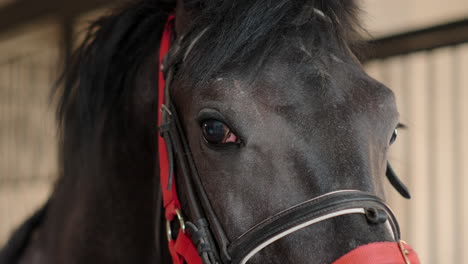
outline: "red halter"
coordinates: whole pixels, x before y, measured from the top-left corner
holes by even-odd
[[[421,264],[417,256],[415,251],[409,245],[402,241],[398,242],[379,242],[373,243],[359,247],[351,251],[337,260],[332,264]]]
[[[165,217],[168,225],[177,218],[181,224],[180,227],[177,238],[174,240],[169,232],[168,239],[169,250],[174,264],[202,264],[201,259],[192,241],[189,236],[185,231],[183,224],[183,219],[181,213],[181,208],[176,189],[175,177],[172,177],[170,187],[168,189],[170,174],[168,154],[166,144],[162,136],[160,134],[158,138],[158,143],[160,175],[160,181],[163,199],[163,205],[165,209]],[[161,67],[164,57],[170,48],[173,31],[174,21],[174,15],[171,13],[165,26],[160,46],[159,60],[158,109],[158,126],[161,126],[162,122],[162,116],[165,94],[165,80]]]

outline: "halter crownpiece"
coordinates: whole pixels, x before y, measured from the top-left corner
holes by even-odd
[[[158,141],[160,185],[161,185],[165,214],[169,252],[174,264],[244,264],[257,253],[274,242],[297,231],[320,222],[340,216],[354,214],[364,214],[370,224],[386,224],[396,241],[400,241],[400,232],[396,218],[384,201],[373,195],[355,190],[340,190],[328,193],[294,206],[268,218],[252,227],[234,241],[228,239],[219,221],[203,188],[194,163],[176,111],[171,101],[169,88],[173,78],[174,54],[180,52],[181,37],[170,47],[174,37],[173,30],[175,17],[172,13],[168,18],[160,44],[158,86],[158,120],[159,134]],[[380,254],[396,261],[390,263],[419,264],[413,249],[402,242],[383,242],[370,244],[358,248],[345,255],[333,264],[376,264],[380,262],[368,262]],[[177,186],[184,190],[191,219],[185,219],[177,193]],[[184,61],[194,44],[206,30],[205,28],[184,53]],[[179,165],[180,176],[175,174],[175,163]],[[399,180],[396,185],[404,186]]]

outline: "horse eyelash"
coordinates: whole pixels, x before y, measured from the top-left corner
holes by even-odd
[[[407,125],[402,123],[398,123],[398,124],[396,128],[397,129],[401,129],[405,130],[409,128],[408,127]]]

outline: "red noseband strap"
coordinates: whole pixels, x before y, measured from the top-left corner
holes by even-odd
[[[158,138],[159,164],[160,170],[160,181],[163,199],[163,203],[165,210],[165,217],[170,230],[170,223],[177,218],[180,222],[184,222],[181,215],[181,208],[176,189],[175,176],[173,176],[170,183],[170,177],[171,170],[169,167],[169,160],[167,148],[164,138],[160,134]],[[203,264],[193,243],[181,224],[180,228],[176,239],[172,238],[172,234],[168,233],[168,240],[169,250],[174,264]],[[162,114],[165,97],[165,87],[166,83],[164,77],[161,67],[164,58],[170,48],[173,30],[174,16],[172,13],[168,18],[163,34],[160,46],[159,60],[158,107],[158,126],[161,127],[163,118]]]
[[[409,245],[402,241],[398,242],[379,242],[373,243],[359,247],[355,249],[343,256],[332,264],[421,264],[417,256],[415,251]]]

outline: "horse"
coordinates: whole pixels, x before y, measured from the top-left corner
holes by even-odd
[[[394,95],[390,89],[366,74],[356,54],[362,43],[358,4],[354,1],[282,0],[139,0],[129,3],[96,21],[90,26],[84,42],[76,51],[61,80],[62,85],[54,92],[59,97],[57,112],[60,148],[60,176],[47,203],[15,232],[0,254],[1,264],[85,263],[418,263],[411,247],[401,241],[397,221],[384,201],[383,181],[386,176],[402,195],[409,198],[409,193],[387,162],[387,152],[396,139],[399,119]]]

